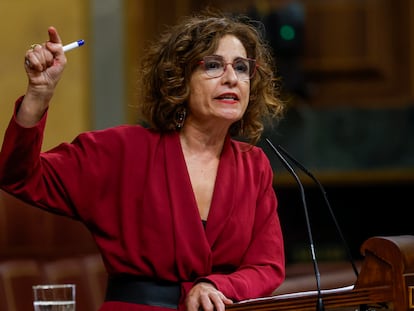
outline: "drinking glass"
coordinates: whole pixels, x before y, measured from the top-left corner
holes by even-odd
[[[75,311],[76,301],[76,288],[75,284],[47,284],[45,285],[35,285],[31,288],[33,288],[34,299],[33,303],[35,311]]]

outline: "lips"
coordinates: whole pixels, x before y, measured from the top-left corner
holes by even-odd
[[[237,94],[233,93],[226,93],[222,94],[216,97],[215,99],[224,100],[236,101],[240,99],[239,98]]]

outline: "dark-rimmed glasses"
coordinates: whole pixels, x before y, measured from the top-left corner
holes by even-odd
[[[199,63],[203,68],[205,72],[208,76],[212,78],[216,78],[222,76],[227,69],[227,65],[231,65],[239,81],[243,81],[250,80],[254,76],[257,67],[255,59],[245,58],[240,57],[235,59],[233,62],[225,62],[223,57],[216,55],[210,56],[205,56]]]

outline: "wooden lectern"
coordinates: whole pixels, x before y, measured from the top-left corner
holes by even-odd
[[[364,242],[361,248],[361,252],[364,257],[359,275],[354,286],[320,291],[325,310],[372,310],[403,311],[414,310],[414,235],[402,235],[388,237],[380,236],[370,238]],[[285,294],[244,301],[227,306],[226,309],[230,311],[280,311],[284,310],[313,311],[317,310],[318,291],[309,291],[290,294]]]

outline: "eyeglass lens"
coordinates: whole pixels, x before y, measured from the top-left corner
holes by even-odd
[[[239,80],[249,80],[254,74],[256,68],[254,59],[239,58],[235,60],[231,63],[226,63],[222,57],[218,56],[205,56],[203,60],[204,69],[207,75],[213,78],[219,77],[224,74],[227,67],[227,64],[231,64],[234,71]]]

